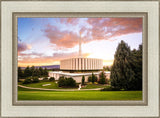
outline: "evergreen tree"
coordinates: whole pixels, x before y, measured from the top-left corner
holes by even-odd
[[[111,71],[111,66],[104,66],[103,69],[105,71]]]
[[[32,77],[35,70],[35,67],[33,65],[30,69],[30,70],[32,74]]]
[[[48,76],[48,72],[46,67],[43,72],[44,77],[45,76]]]
[[[35,76],[40,77],[40,73],[41,74],[38,68],[36,68],[33,72],[32,76]]]
[[[142,45],[139,45],[139,49],[137,50],[134,49],[131,53],[131,57],[130,62],[133,72],[134,70],[135,75],[135,79],[131,84],[132,86],[130,87],[134,90],[142,90]]]
[[[43,76],[44,75],[44,71],[42,67],[39,67],[39,72],[40,76]]]
[[[82,85],[84,85],[85,79],[84,74],[82,77]]]
[[[91,79],[92,77],[92,83],[97,82],[97,77],[92,73]]]
[[[134,71],[133,71],[129,61],[131,58],[131,54],[130,47],[123,41],[121,41],[121,42],[118,46],[114,56],[114,62],[111,70],[111,74],[110,78],[111,82],[111,86],[112,86],[116,88],[127,90],[129,90],[132,82],[133,82],[135,78],[135,74]]]
[[[104,72],[103,71],[99,74],[99,78],[100,78],[98,82],[100,84],[106,84],[106,77]]]
[[[18,67],[18,82],[19,80],[19,79],[23,78],[23,72],[21,68],[22,67]]]
[[[27,66],[24,71],[24,77],[28,77],[32,76],[32,73],[29,66]]]

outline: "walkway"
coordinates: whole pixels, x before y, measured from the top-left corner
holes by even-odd
[[[54,91],[82,91],[95,90],[101,90],[102,88],[88,89],[79,89],[81,90],[75,89],[49,89],[41,88],[37,88],[29,87],[21,85],[17,85],[20,87],[28,89],[41,90]]]

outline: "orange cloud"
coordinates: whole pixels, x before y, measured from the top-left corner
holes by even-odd
[[[60,22],[66,24],[70,24],[74,27],[76,25],[80,25],[79,29],[79,33],[85,34],[83,36],[83,40],[85,43],[89,42],[93,40],[108,40],[113,37],[119,36],[127,34],[134,33],[142,32],[142,18],[89,18],[87,19],[89,20],[85,21],[90,27],[80,24],[79,19],[81,18],[62,18],[61,17]],[[45,35],[45,36],[49,38],[51,43],[55,44],[59,47],[71,48],[78,44],[79,35],[78,35],[72,31],[63,31],[59,28],[55,26],[48,24],[45,30],[43,30]]]
[[[47,37],[49,38],[51,43],[55,44],[59,47],[71,48],[77,44],[78,44],[78,42],[79,36],[72,32],[66,31],[60,31],[57,27],[49,25],[46,26],[48,27],[44,30],[46,37]]]
[[[92,27],[91,31],[92,33],[93,38],[99,40],[103,39],[107,39],[107,40],[112,37],[123,35],[131,33],[135,33],[142,32],[142,18],[103,18],[105,19],[99,18],[89,18],[87,21]]]

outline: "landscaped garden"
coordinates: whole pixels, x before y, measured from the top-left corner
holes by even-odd
[[[84,76],[82,76],[82,81],[76,84],[76,80],[71,77],[60,76],[56,82],[54,77],[48,77],[48,74],[47,69],[38,68],[38,69],[33,66],[31,67],[32,68],[28,67],[23,71],[22,72],[21,68],[18,68],[18,85],[19,83],[18,92],[18,100],[142,100],[142,50],[142,46],[140,45],[138,50],[135,50],[131,51],[127,44],[125,42],[121,41],[119,45],[115,54],[115,62],[111,68],[111,73],[110,78],[107,78],[104,72],[104,70],[99,73],[98,77],[93,73],[89,76],[87,81],[86,81]],[[19,78],[24,78],[24,81],[20,81],[22,80]],[[126,51],[121,51],[121,50],[125,50]]]

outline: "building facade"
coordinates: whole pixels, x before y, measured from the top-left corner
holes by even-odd
[[[92,73],[70,73],[65,72],[61,71],[50,71],[49,73],[49,77],[53,77],[56,79],[54,80],[59,80],[59,77],[63,76],[69,78],[67,77],[72,77],[77,83],[81,83],[82,79],[82,76],[86,77],[85,78],[85,82],[89,81],[88,80],[88,77],[92,75]],[[104,72],[106,76],[106,79],[110,79],[110,71],[105,72],[107,71]],[[99,74],[102,72],[100,71],[96,72],[93,72],[93,74],[97,76],[97,78],[99,78]]]
[[[99,70],[103,69],[103,61],[102,59],[88,58],[68,58],[70,59],[65,59],[60,61],[60,70]]]

